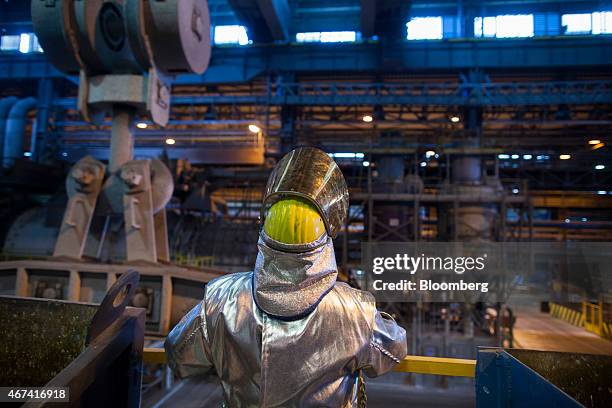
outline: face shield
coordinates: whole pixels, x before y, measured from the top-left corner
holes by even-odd
[[[261,217],[262,221],[272,214],[268,211],[276,203],[285,199],[297,199],[305,201],[313,205],[321,216],[328,236],[335,238],[346,220],[348,208],[348,189],[341,171],[335,162],[324,152],[318,149],[310,147],[304,147],[293,150],[281,159],[270,175],[264,195]]]

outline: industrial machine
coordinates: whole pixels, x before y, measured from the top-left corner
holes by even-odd
[[[150,120],[161,127],[168,124],[172,76],[182,73],[203,73],[208,65],[211,53],[209,12],[206,0],[171,0],[167,1],[117,0],[32,0],[31,10],[34,29],[49,61],[63,73],[79,75],[78,107],[85,120],[98,125],[109,117],[112,124],[109,162],[104,163],[89,156],[81,158],[70,170],[66,182],[68,201],[51,258],[29,261],[19,260],[0,263],[0,287],[7,294],[79,301],[99,302],[106,291],[131,265],[138,264],[142,279],[134,302],[147,310],[147,329],[149,333],[164,334],[202,295],[204,283],[221,273],[212,269],[183,267],[169,264],[170,259],[165,208],[173,193],[173,178],[165,164],[157,158],[134,158],[134,129],[136,120]],[[113,265],[98,263],[102,251],[112,254]],[[114,232],[119,238],[107,239]]]
[[[169,261],[165,207],[171,197],[173,189],[172,178],[166,166],[157,159],[134,160],[133,150],[134,142],[133,128],[135,115],[148,115],[157,125],[167,125],[170,108],[170,85],[167,76],[185,72],[204,73],[210,57],[210,24],[207,3],[199,0],[154,2],[136,1],[95,1],[32,1],[32,17],[35,30],[51,62],[59,69],[67,73],[79,73],[79,109],[86,120],[94,122],[103,120],[106,115],[112,116],[111,152],[108,166],[90,157],[83,158],[71,169],[67,182],[69,200],[53,256],[67,256],[78,259],[82,257],[94,210],[123,214],[126,240],[126,260]]]

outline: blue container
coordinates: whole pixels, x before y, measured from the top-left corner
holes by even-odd
[[[479,348],[477,357],[476,378],[476,390],[477,408],[502,407],[556,407],[560,408],[571,407],[612,407],[612,356],[511,349],[506,350],[499,348]]]

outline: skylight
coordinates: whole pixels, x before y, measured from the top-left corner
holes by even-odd
[[[407,28],[407,40],[434,40],[443,38],[442,17],[438,16],[436,17],[414,17],[406,24]]]
[[[222,25],[214,27],[214,44],[232,44],[245,45],[250,43],[249,38],[245,27],[240,25]]]

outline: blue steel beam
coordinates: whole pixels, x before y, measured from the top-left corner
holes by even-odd
[[[291,15],[288,0],[227,0],[241,24],[247,27],[249,33],[249,37],[256,43],[266,43],[276,41],[280,41],[285,42],[289,41],[289,23],[291,19]]]
[[[212,56],[211,67],[203,76],[193,75],[179,76],[174,83],[180,84],[198,84],[247,81],[266,72],[356,72],[371,71],[392,73],[429,72],[454,72],[471,69],[495,70],[500,69],[525,69],[592,68],[600,70],[612,66],[612,53],[608,52],[612,45],[612,38],[608,36],[591,36],[576,38],[563,37],[524,39],[483,39],[436,41],[407,41],[384,51],[385,58],[381,60],[381,44],[374,42],[347,44],[310,44],[233,47],[215,47]],[[0,79],[38,78],[62,75],[47,64],[43,55],[0,55]]]
[[[376,23],[376,16],[377,6],[376,8],[377,0],[361,0],[360,19],[361,32],[363,37],[370,37],[375,35]]]

